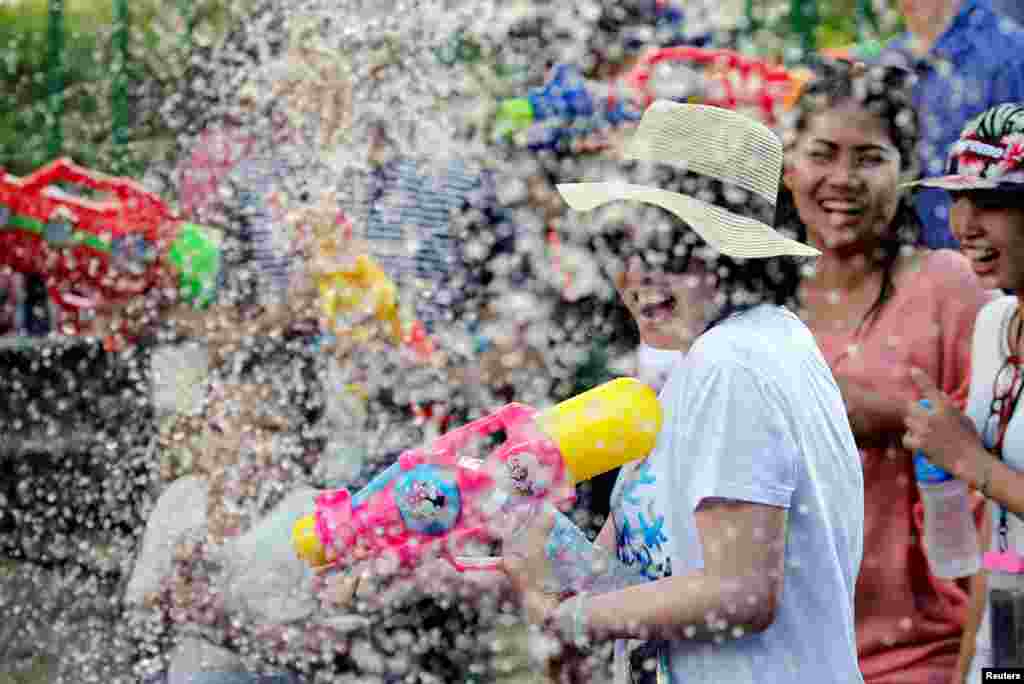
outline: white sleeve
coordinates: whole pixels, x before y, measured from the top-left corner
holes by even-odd
[[[123,599],[126,604],[142,604],[147,593],[159,591],[162,579],[172,571],[174,548],[183,535],[190,530],[202,527],[206,524],[208,492],[208,483],[196,476],[187,476],[178,479],[167,488],[158,500],[147,522],[140,552],[125,590]]]
[[[682,465],[682,459],[690,460],[686,478],[678,480],[688,494],[687,504],[693,512],[705,498],[719,498],[788,508],[796,485],[799,452],[790,421],[785,410],[786,402],[778,387],[749,368],[733,361],[710,360],[694,368],[678,397],[681,403],[675,413],[681,453],[674,454],[675,463]]]

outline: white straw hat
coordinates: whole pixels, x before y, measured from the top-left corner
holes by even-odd
[[[771,130],[759,122],[727,109],[656,100],[645,111],[637,129],[624,148],[624,158],[672,165],[680,170],[702,175],[750,193],[752,205],[768,203],[774,211],[781,179],[783,150],[781,141]],[[570,207],[578,211],[588,211],[617,200],[635,200],[658,206],[680,218],[712,247],[732,258],[763,258],[784,255],[819,256],[818,250],[784,236],[762,221],[689,196],[653,187],[617,182],[587,182],[557,185],[559,192]]]

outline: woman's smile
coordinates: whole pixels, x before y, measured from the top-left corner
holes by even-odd
[[[670,290],[664,289],[635,291],[631,295],[636,303],[639,312],[642,318],[653,323],[660,323],[670,320],[674,317],[677,306],[677,298]]]

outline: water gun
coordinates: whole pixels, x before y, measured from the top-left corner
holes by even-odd
[[[384,323],[390,343],[404,345],[422,359],[428,358],[435,348],[422,323],[418,321],[403,322],[399,309],[397,289],[393,282],[373,259],[366,255],[359,255],[345,265],[339,265],[337,269],[319,274],[316,279],[320,295],[321,310],[328,323],[326,327],[336,334],[345,334],[360,342],[367,342],[371,335],[369,328],[361,324],[361,318],[371,316]],[[347,318],[351,325],[345,323]]]
[[[19,272],[40,274],[45,278],[50,296],[65,314],[64,326],[72,335],[86,330],[96,309],[117,304],[146,293],[169,271],[177,274],[182,297],[197,306],[205,306],[213,296],[220,267],[220,248],[211,229],[178,220],[160,199],[130,179],[111,177],[80,167],[64,157],[53,162],[22,179],[0,171],[0,264]],[[90,198],[63,190],[57,184],[81,186],[98,196]]]
[[[624,87],[637,97],[636,105],[643,112],[655,99],[668,99],[748,111],[767,124],[776,124],[778,110],[801,84],[786,68],[762,59],[753,58],[732,50],[683,46],[649,49],[623,77]]]
[[[608,128],[639,120],[643,110],[637,108],[632,94],[621,89],[621,84],[610,85],[586,80],[578,67],[570,64],[558,64],[553,67],[549,80],[541,87],[530,90],[526,97],[506,99],[500,103],[495,125],[495,135],[498,139],[511,137],[525,130],[527,147],[532,150],[554,149],[565,140],[586,136]]]
[[[530,91],[527,97],[506,99],[499,106],[495,129],[496,137],[505,138],[525,131],[527,147],[533,150],[554,149],[567,140],[587,136],[637,121],[648,106],[657,98],[748,111],[769,125],[776,123],[778,110],[801,84],[787,69],[764,60],[752,58],[731,50],[683,46],[648,50],[625,75],[610,83],[586,81],[578,67],[568,64],[556,64],[547,83]]]
[[[501,541],[514,520],[522,521],[522,511],[542,503],[564,508],[575,499],[574,485],[646,455],[652,449],[661,426],[662,412],[653,390],[633,378],[619,378],[541,412],[516,402],[441,436],[427,446],[404,451],[394,463],[353,496],[345,488],[318,495],[314,513],[296,522],[291,540],[298,556],[315,568],[346,567],[361,559],[390,557],[401,567],[413,567],[428,554],[444,557],[458,570],[498,568],[498,558],[479,556],[474,549]],[[489,450],[486,443],[504,431],[505,439],[498,449]]]
[[[421,322],[404,319],[400,307],[397,287],[373,258],[365,254],[349,255],[344,247],[354,240],[352,223],[343,212],[338,212],[333,220],[320,220],[299,227],[301,239],[312,241],[314,253],[313,259],[318,265],[314,278],[319,294],[323,328],[331,335],[345,335],[359,342],[367,342],[371,336],[371,331],[364,323],[365,318],[372,317],[385,324],[388,338],[393,345],[403,344],[423,360],[434,351],[434,346]]]

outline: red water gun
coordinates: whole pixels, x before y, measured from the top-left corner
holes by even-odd
[[[656,99],[673,99],[672,94],[663,94],[655,74],[658,66],[676,63],[692,64],[702,69],[704,83],[700,92],[693,93],[689,98],[701,104],[732,109],[753,109],[759,113],[759,118],[770,126],[776,122],[776,113],[801,83],[784,67],[759,59],[752,58],[731,50],[677,46],[653,49],[644,54],[636,65],[623,76],[623,81],[634,96],[639,98],[640,109],[644,110]]]
[[[63,325],[70,334],[78,334],[89,327],[91,311],[139,296],[154,286],[166,270],[164,255],[175,235],[177,222],[161,199],[130,179],[111,177],[78,166],[69,159],[61,158],[22,179],[0,171],[0,266],[7,266],[16,271],[43,275],[50,295],[66,316]],[[84,187],[96,196],[90,197],[71,193],[59,185]]]

